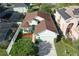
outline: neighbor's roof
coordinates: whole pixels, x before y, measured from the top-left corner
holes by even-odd
[[[57,10],[60,14],[65,20],[71,17],[71,16],[66,13],[65,10],[67,9],[62,8],[64,9],[59,9]]]
[[[4,41],[6,38],[6,36],[9,36],[7,34],[9,30],[10,29],[3,29],[1,30],[0,28],[0,42]]]
[[[57,10],[62,17],[66,20],[72,17],[79,17],[79,6],[71,6],[63,8]]]
[[[26,14],[26,16],[24,20],[23,21],[22,26],[26,28],[26,26],[27,22],[33,20],[33,18],[37,17],[35,16],[39,16],[43,18],[45,19],[43,20],[42,20],[39,24],[35,26],[35,32],[37,33],[45,30],[46,29],[56,32],[56,28],[54,23],[51,17],[48,13],[39,11],[35,11],[37,12],[34,12]]]

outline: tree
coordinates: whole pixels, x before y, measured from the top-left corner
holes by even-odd
[[[50,13],[52,13],[52,5],[50,4],[42,4],[39,9],[40,11],[44,11]]]
[[[14,56],[29,56],[32,55],[30,56],[37,55],[38,49],[37,45],[36,47],[34,43],[33,45],[31,38],[22,38],[20,39],[16,42],[15,43],[13,46],[12,50],[11,50],[10,54]]]
[[[47,13],[52,13],[52,7],[56,7],[54,5],[50,4],[44,4],[38,3],[40,4],[33,4],[28,10],[28,12],[40,11],[49,12]]]

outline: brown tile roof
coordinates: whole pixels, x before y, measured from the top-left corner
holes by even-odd
[[[35,32],[37,33],[42,31],[46,29],[56,32],[56,28],[54,22],[53,22],[51,17],[48,13],[37,11],[35,12],[34,12],[26,14],[26,16],[24,20],[23,21],[22,26],[25,27],[26,27],[27,22],[31,21],[31,20],[37,16],[39,16],[45,19],[46,20],[41,21],[38,25],[35,26]]]
[[[36,11],[37,12],[27,13],[24,20],[23,21],[22,26],[27,27],[23,25],[27,25],[25,24],[30,21],[37,16],[39,16],[43,18],[45,18],[48,14],[44,12]]]
[[[45,30],[46,28],[45,20],[44,20],[41,22],[36,26],[35,27],[35,33],[37,33]]]
[[[37,25],[36,25],[35,29],[35,33],[38,33],[43,31],[47,29],[51,31],[52,31],[56,32],[56,28],[54,22],[53,21],[49,19],[50,20],[44,20]]]
[[[23,22],[21,26],[24,28],[25,28],[29,27],[29,23],[27,22]]]

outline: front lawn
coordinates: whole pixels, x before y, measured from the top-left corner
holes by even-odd
[[[55,40],[55,45],[56,51],[58,56],[65,56],[64,49],[65,51],[65,48],[63,44],[62,45],[62,41],[56,43],[56,42]]]
[[[61,40],[57,42],[56,43],[56,39],[55,38],[55,43],[56,51],[58,56],[76,56],[77,55],[77,51],[73,45],[72,41],[71,41],[68,39],[65,40],[65,38],[61,38]]]
[[[77,51],[77,55],[79,56],[79,38],[78,40],[74,42],[73,46],[75,47]]]

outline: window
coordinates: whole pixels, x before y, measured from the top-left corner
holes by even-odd
[[[77,25],[78,27],[79,25],[79,20]]]

